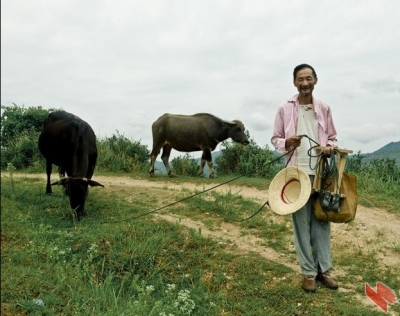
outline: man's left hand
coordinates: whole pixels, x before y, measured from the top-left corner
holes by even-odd
[[[326,146],[328,147],[325,147],[323,151],[325,156],[329,157],[330,156],[333,149],[334,148],[330,146]]]

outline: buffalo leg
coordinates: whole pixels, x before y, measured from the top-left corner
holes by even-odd
[[[206,161],[202,156],[199,169],[198,174],[198,176],[204,176],[204,168]]]
[[[166,169],[167,173],[170,177],[173,177],[174,175],[171,170],[169,163],[169,159],[172,148],[169,144],[167,144],[163,146],[163,149],[161,157],[162,160]]]
[[[212,159],[211,161],[207,161],[210,172],[209,178],[210,176],[210,178],[214,178],[215,176],[215,172],[213,168],[213,164]]]
[[[50,183],[50,179],[52,170],[52,163],[46,161],[46,167],[47,181],[46,190],[46,194],[52,194],[52,188]]]
[[[212,160],[211,150],[209,149],[204,149],[203,152],[201,159],[200,169],[199,170],[198,175],[203,176],[205,163],[207,162],[208,166],[210,170],[210,174],[209,177],[212,178],[214,177],[213,163]]]
[[[151,158],[151,167],[149,173],[151,177],[154,177],[155,162],[157,157],[160,152],[160,149],[156,149],[154,146],[150,156]]]
[[[58,169],[59,177],[61,178],[65,177],[65,169],[61,166],[59,166]]]

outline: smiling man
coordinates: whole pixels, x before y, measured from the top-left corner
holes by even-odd
[[[273,134],[271,141],[276,150],[283,153],[295,149],[294,153],[286,156],[287,166],[298,166],[305,170],[310,177],[311,184],[314,180],[315,170],[317,161],[316,152],[311,148],[316,145],[307,139],[302,139],[301,135],[305,135],[324,147],[324,154],[329,155],[332,148],[337,147],[335,143],[336,137],[336,131],[329,106],[313,97],[313,90],[318,81],[317,75],[313,67],[307,64],[302,64],[295,67],[293,74],[293,82],[299,93],[280,106],[276,115]],[[315,219],[313,205],[316,195],[311,195],[306,204],[300,209],[292,214],[293,227],[295,244],[299,265],[304,276],[302,284],[303,289],[310,292],[315,292],[317,288],[317,280],[330,289],[337,289],[338,285],[331,277],[329,272],[332,268],[330,248],[330,222],[321,222]]]

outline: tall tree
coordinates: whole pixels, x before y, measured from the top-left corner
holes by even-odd
[[[23,132],[39,132],[42,130],[43,124],[49,113],[58,110],[53,108],[49,109],[44,109],[40,106],[36,107],[21,107],[13,103],[13,106],[7,106],[1,105],[1,146],[7,147],[11,140],[19,135]]]

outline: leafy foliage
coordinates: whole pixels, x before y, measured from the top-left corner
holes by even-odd
[[[396,164],[396,160],[388,157],[379,159],[374,159],[368,162],[363,162],[363,156],[358,152],[347,160],[345,171],[357,175],[359,192],[361,197],[361,203],[368,206],[383,207],[390,211],[394,211],[400,208],[400,199],[392,199],[393,196],[397,197],[400,196],[400,167]],[[374,196],[374,198],[369,198],[370,196]]]
[[[102,140],[97,140],[98,151],[99,153],[97,164],[97,168],[100,170],[106,170],[116,172],[122,171],[127,172],[134,170],[141,170],[147,166],[149,155],[149,151],[147,146],[141,144],[140,141],[133,141],[122,135],[117,130],[117,134]]]
[[[20,133],[9,141],[7,147],[1,147],[1,169],[5,169],[10,162],[15,168],[19,170],[28,168],[33,167],[37,170],[38,165],[44,166],[44,159],[41,155],[38,148],[37,140],[40,133],[36,131],[30,131],[25,130]]]
[[[23,169],[31,167],[37,168],[40,165],[44,165],[44,160],[39,151],[37,143],[38,137],[43,127],[43,124],[50,112],[56,111],[56,109],[44,109],[40,106],[26,108],[13,104],[13,106],[1,106],[2,111],[1,120],[1,169],[6,168],[8,163],[14,165],[16,169]]]
[[[400,181],[400,167],[396,164],[396,160],[391,158],[385,157],[387,158],[374,159],[371,161],[365,163],[363,160],[364,156],[359,152],[347,160],[346,167],[346,172],[357,174],[359,175],[360,173],[371,178],[379,179],[385,182],[392,181]]]
[[[262,148],[256,144],[254,140],[250,138],[248,131],[246,131],[248,138],[250,142],[246,147],[239,144],[227,141],[221,142],[221,150],[222,154],[216,159],[216,163],[218,166],[218,171],[221,173],[236,173],[245,174],[249,176],[270,177],[274,176],[281,168],[281,163],[268,147]]]
[[[32,169],[36,171],[40,171],[44,170],[45,162],[38,148],[38,138],[42,130],[44,122],[49,114],[60,109],[43,109],[41,106],[25,108],[15,104],[12,106],[1,106],[2,111],[1,120],[1,169],[4,170],[10,162],[17,170],[26,169]],[[117,131],[117,134],[102,140],[97,139],[97,144],[99,152],[97,167],[99,169],[117,172],[122,171],[143,170],[144,164],[148,162],[149,152],[148,148],[139,141],[132,141],[122,135]]]
[[[15,104],[12,106],[1,106],[2,111],[1,120],[1,143],[2,147],[6,147],[16,138],[23,133],[38,133],[42,130],[44,122],[50,112],[56,111],[56,109],[44,109],[40,106],[36,107],[23,108]]]
[[[183,174],[192,176],[196,176],[199,168],[195,158],[191,157],[187,152],[184,157],[179,157],[179,156],[172,159],[171,164],[172,167],[174,171],[178,174]]]

